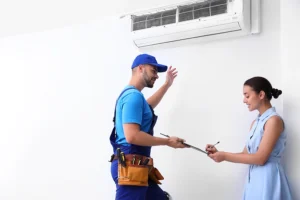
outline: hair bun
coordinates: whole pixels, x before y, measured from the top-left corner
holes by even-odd
[[[274,88],[273,87],[271,92],[273,97],[276,99],[282,94],[282,91]]]

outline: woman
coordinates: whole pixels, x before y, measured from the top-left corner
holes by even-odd
[[[243,88],[244,98],[244,102],[248,107],[249,111],[258,110],[259,114],[257,118],[252,122],[247,140],[246,145],[242,153],[232,153],[219,151],[212,145],[207,145],[206,149],[209,153],[209,157],[213,159],[216,162],[228,161],[229,162],[249,164],[249,170],[244,191],[243,200],[290,200],[292,199],[288,181],[280,162],[281,157],[285,148],[287,134],[286,134],[283,120],[281,118],[276,112],[275,108],[271,105],[270,101],[272,97],[276,98],[283,93],[281,90],[274,89],[268,80],[262,77],[253,77],[245,82]]]

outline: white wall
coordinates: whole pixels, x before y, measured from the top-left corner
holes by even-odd
[[[115,25],[116,19],[104,19],[95,23],[55,30],[42,33],[36,33],[15,37],[9,37],[0,40],[0,78],[1,82],[0,119],[1,124],[0,133],[0,200],[25,200],[94,199],[112,199],[114,186],[110,179],[108,159],[111,153],[108,141],[110,130],[112,126],[111,122],[113,111],[114,99],[127,82],[130,73],[129,66],[137,52],[131,45],[130,41],[123,40],[120,36],[115,38],[121,29]],[[105,198],[104,192],[111,191]],[[107,31],[103,31],[103,26],[107,26]]]
[[[300,98],[299,89],[300,81],[299,77],[300,73],[299,62],[299,51],[300,41],[299,37],[300,33],[299,21],[300,17],[300,2],[296,0],[281,0],[281,51],[283,79],[284,86],[283,95],[283,114],[288,131],[289,137],[286,153],[285,164],[286,170],[289,177],[294,194],[295,199],[300,199],[300,190],[299,192],[300,184],[300,161],[299,157],[300,148],[298,143],[300,140],[299,130],[300,130],[299,124],[300,112]]]
[[[121,90],[127,83],[130,77],[130,66],[133,59],[139,52],[132,44],[127,33],[128,28],[116,17],[106,17],[86,24],[73,26],[55,30],[4,38],[0,39],[0,123],[0,200],[34,200],[47,199],[51,200],[114,199],[115,186],[110,176],[110,165],[107,161],[112,151],[108,139],[112,126],[111,122],[115,100]],[[242,86],[244,81],[253,76],[259,75],[267,77],[272,83],[274,87],[286,89],[282,81],[282,63],[286,66],[289,58],[282,56],[281,45],[296,46],[279,42],[289,37],[282,37],[279,21],[286,18],[280,16],[280,2],[268,0],[262,2],[262,34],[255,36],[161,50],[151,52],[163,63],[176,67],[179,71],[178,78],[156,111],[160,118],[155,129],[157,135],[161,132],[182,137],[192,144],[201,147],[220,140],[219,148],[228,151],[238,152],[243,149],[250,123],[258,113],[249,113],[242,102]],[[165,147],[155,147],[152,154],[156,165],[165,177],[162,187],[170,193],[175,200],[187,199],[240,199],[246,172],[246,165],[226,163],[216,164],[205,156],[191,149],[177,150]],[[299,176],[298,167],[287,164],[294,188],[300,187],[294,172]],[[280,114],[286,115],[286,107],[291,104],[283,104],[283,97],[273,102]],[[299,152],[294,152],[285,159],[299,164]],[[292,125],[292,139],[296,138],[296,117],[287,122]],[[286,70],[284,82],[296,87],[288,78],[293,74]],[[165,75],[161,76],[155,88],[163,83]],[[144,93],[148,97],[154,90],[145,89]],[[295,108],[300,106],[290,98]]]
[[[0,37],[9,36],[40,31],[44,31],[53,28],[57,28],[77,24],[84,23],[91,20],[99,19],[103,16],[114,16],[121,13],[131,12],[138,9],[161,6],[167,4],[167,5],[183,1],[181,0],[164,0],[163,2],[160,0],[143,1],[133,0],[118,0],[110,1],[88,0],[45,0],[41,1],[37,0],[12,0],[6,1],[2,0],[0,8],[0,33]]]

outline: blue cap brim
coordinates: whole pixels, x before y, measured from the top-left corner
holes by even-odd
[[[156,67],[157,67],[157,71],[160,72],[166,72],[168,68],[166,65],[163,65],[154,63],[150,63],[148,64]]]

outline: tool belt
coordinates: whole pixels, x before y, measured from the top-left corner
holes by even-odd
[[[161,184],[160,180],[163,180],[164,178],[158,170],[158,169],[154,167],[152,158],[136,154],[130,154],[124,155],[124,153],[117,149],[118,155],[112,155],[111,158],[110,162],[117,159],[118,161],[118,184],[121,185],[144,186],[148,186],[148,181],[149,179],[153,181],[158,184]]]

